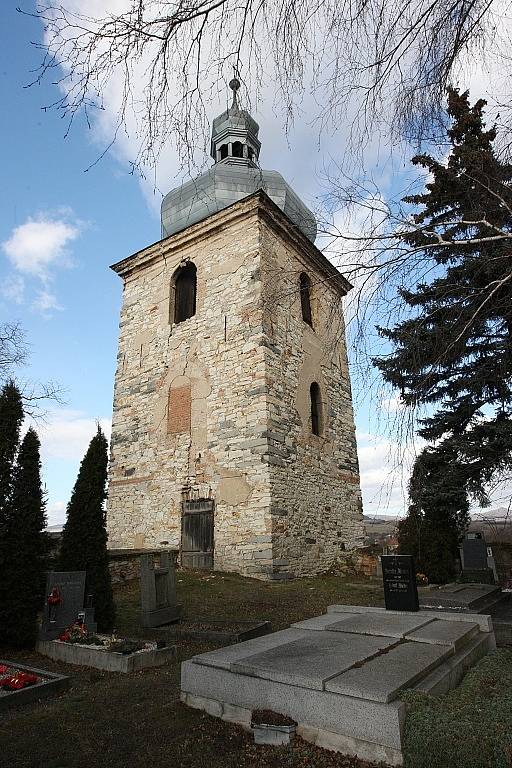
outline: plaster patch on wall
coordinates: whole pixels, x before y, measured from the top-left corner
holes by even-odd
[[[216,498],[218,502],[223,502],[230,506],[235,506],[248,500],[252,492],[252,488],[243,474],[239,472],[225,468],[220,468],[220,478],[216,493]]]

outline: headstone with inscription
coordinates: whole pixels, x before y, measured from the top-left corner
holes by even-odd
[[[407,611],[412,612],[419,610],[419,604],[414,561],[413,557],[409,555],[382,555],[381,558],[384,588],[385,604],[387,610]]]
[[[57,638],[65,629],[79,618],[79,614],[83,613],[85,619],[84,603],[86,571],[67,572],[49,571],[47,576],[44,611],[40,635],[40,640],[52,640]]]
[[[142,627],[154,627],[173,622],[179,619],[181,612],[181,606],[177,604],[176,590],[175,562],[177,553],[171,550],[146,553],[140,556],[141,619]]]
[[[480,532],[468,532],[462,543],[462,566],[464,571],[482,570],[488,568],[487,557],[487,546],[485,540]]]

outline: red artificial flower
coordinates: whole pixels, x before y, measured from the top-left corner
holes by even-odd
[[[10,690],[20,690],[30,685],[37,683],[38,679],[36,675],[29,673],[18,671],[14,675],[0,679],[0,687]]]
[[[52,589],[50,594],[47,599],[47,603],[51,606],[56,605],[62,605],[63,601],[62,595],[60,590],[57,586]]]

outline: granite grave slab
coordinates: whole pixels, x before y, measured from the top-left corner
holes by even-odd
[[[435,695],[445,692],[459,683],[467,669],[496,646],[490,617],[423,611],[412,613],[357,606],[330,606],[328,615],[299,623],[291,628],[268,636],[197,656],[182,664],[182,701],[216,716],[249,727],[252,710],[269,709],[292,718],[298,723],[297,733],[316,744],[367,759],[399,766],[402,762],[401,740],[406,709],[399,697],[404,687],[427,691]]]
[[[323,690],[326,681],[367,658],[388,648],[397,642],[391,637],[373,637],[355,634],[335,633],[325,630],[245,658],[230,665],[231,671],[293,685]]]
[[[468,612],[477,612],[484,608],[490,607],[501,598],[501,591],[499,587],[493,585],[468,582],[469,583],[452,583],[423,592],[421,598],[421,607],[431,609]]]
[[[375,701],[388,702],[395,699],[400,690],[412,687],[416,681],[428,674],[431,670],[438,666],[440,661],[451,655],[451,649],[441,646],[417,645],[412,642],[405,641],[391,648],[388,653],[381,655],[369,660],[361,667],[353,668],[327,682],[325,686],[326,690],[358,698],[363,698]]]
[[[479,633],[479,625],[472,622],[453,622],[436,619],[413,631],[407,634],[407,640],[428,644],[442,645],[449,646],[455,650],[462,644],[466,643],[468,639]]]
[[[399,638],[404,638],[408,633],[425,625],[433,620],[432,616],[407,613],[397,615],[386,613],[377,616],[370,614],[351,615],[329,626],[330,631]]]

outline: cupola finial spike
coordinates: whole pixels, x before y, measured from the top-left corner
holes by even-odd
[[[232,104],[231,109],[239,109],[237,93],[241,85],[240,81],[236,76],[229,82],[229,86],[233,92],[233,100]]]

